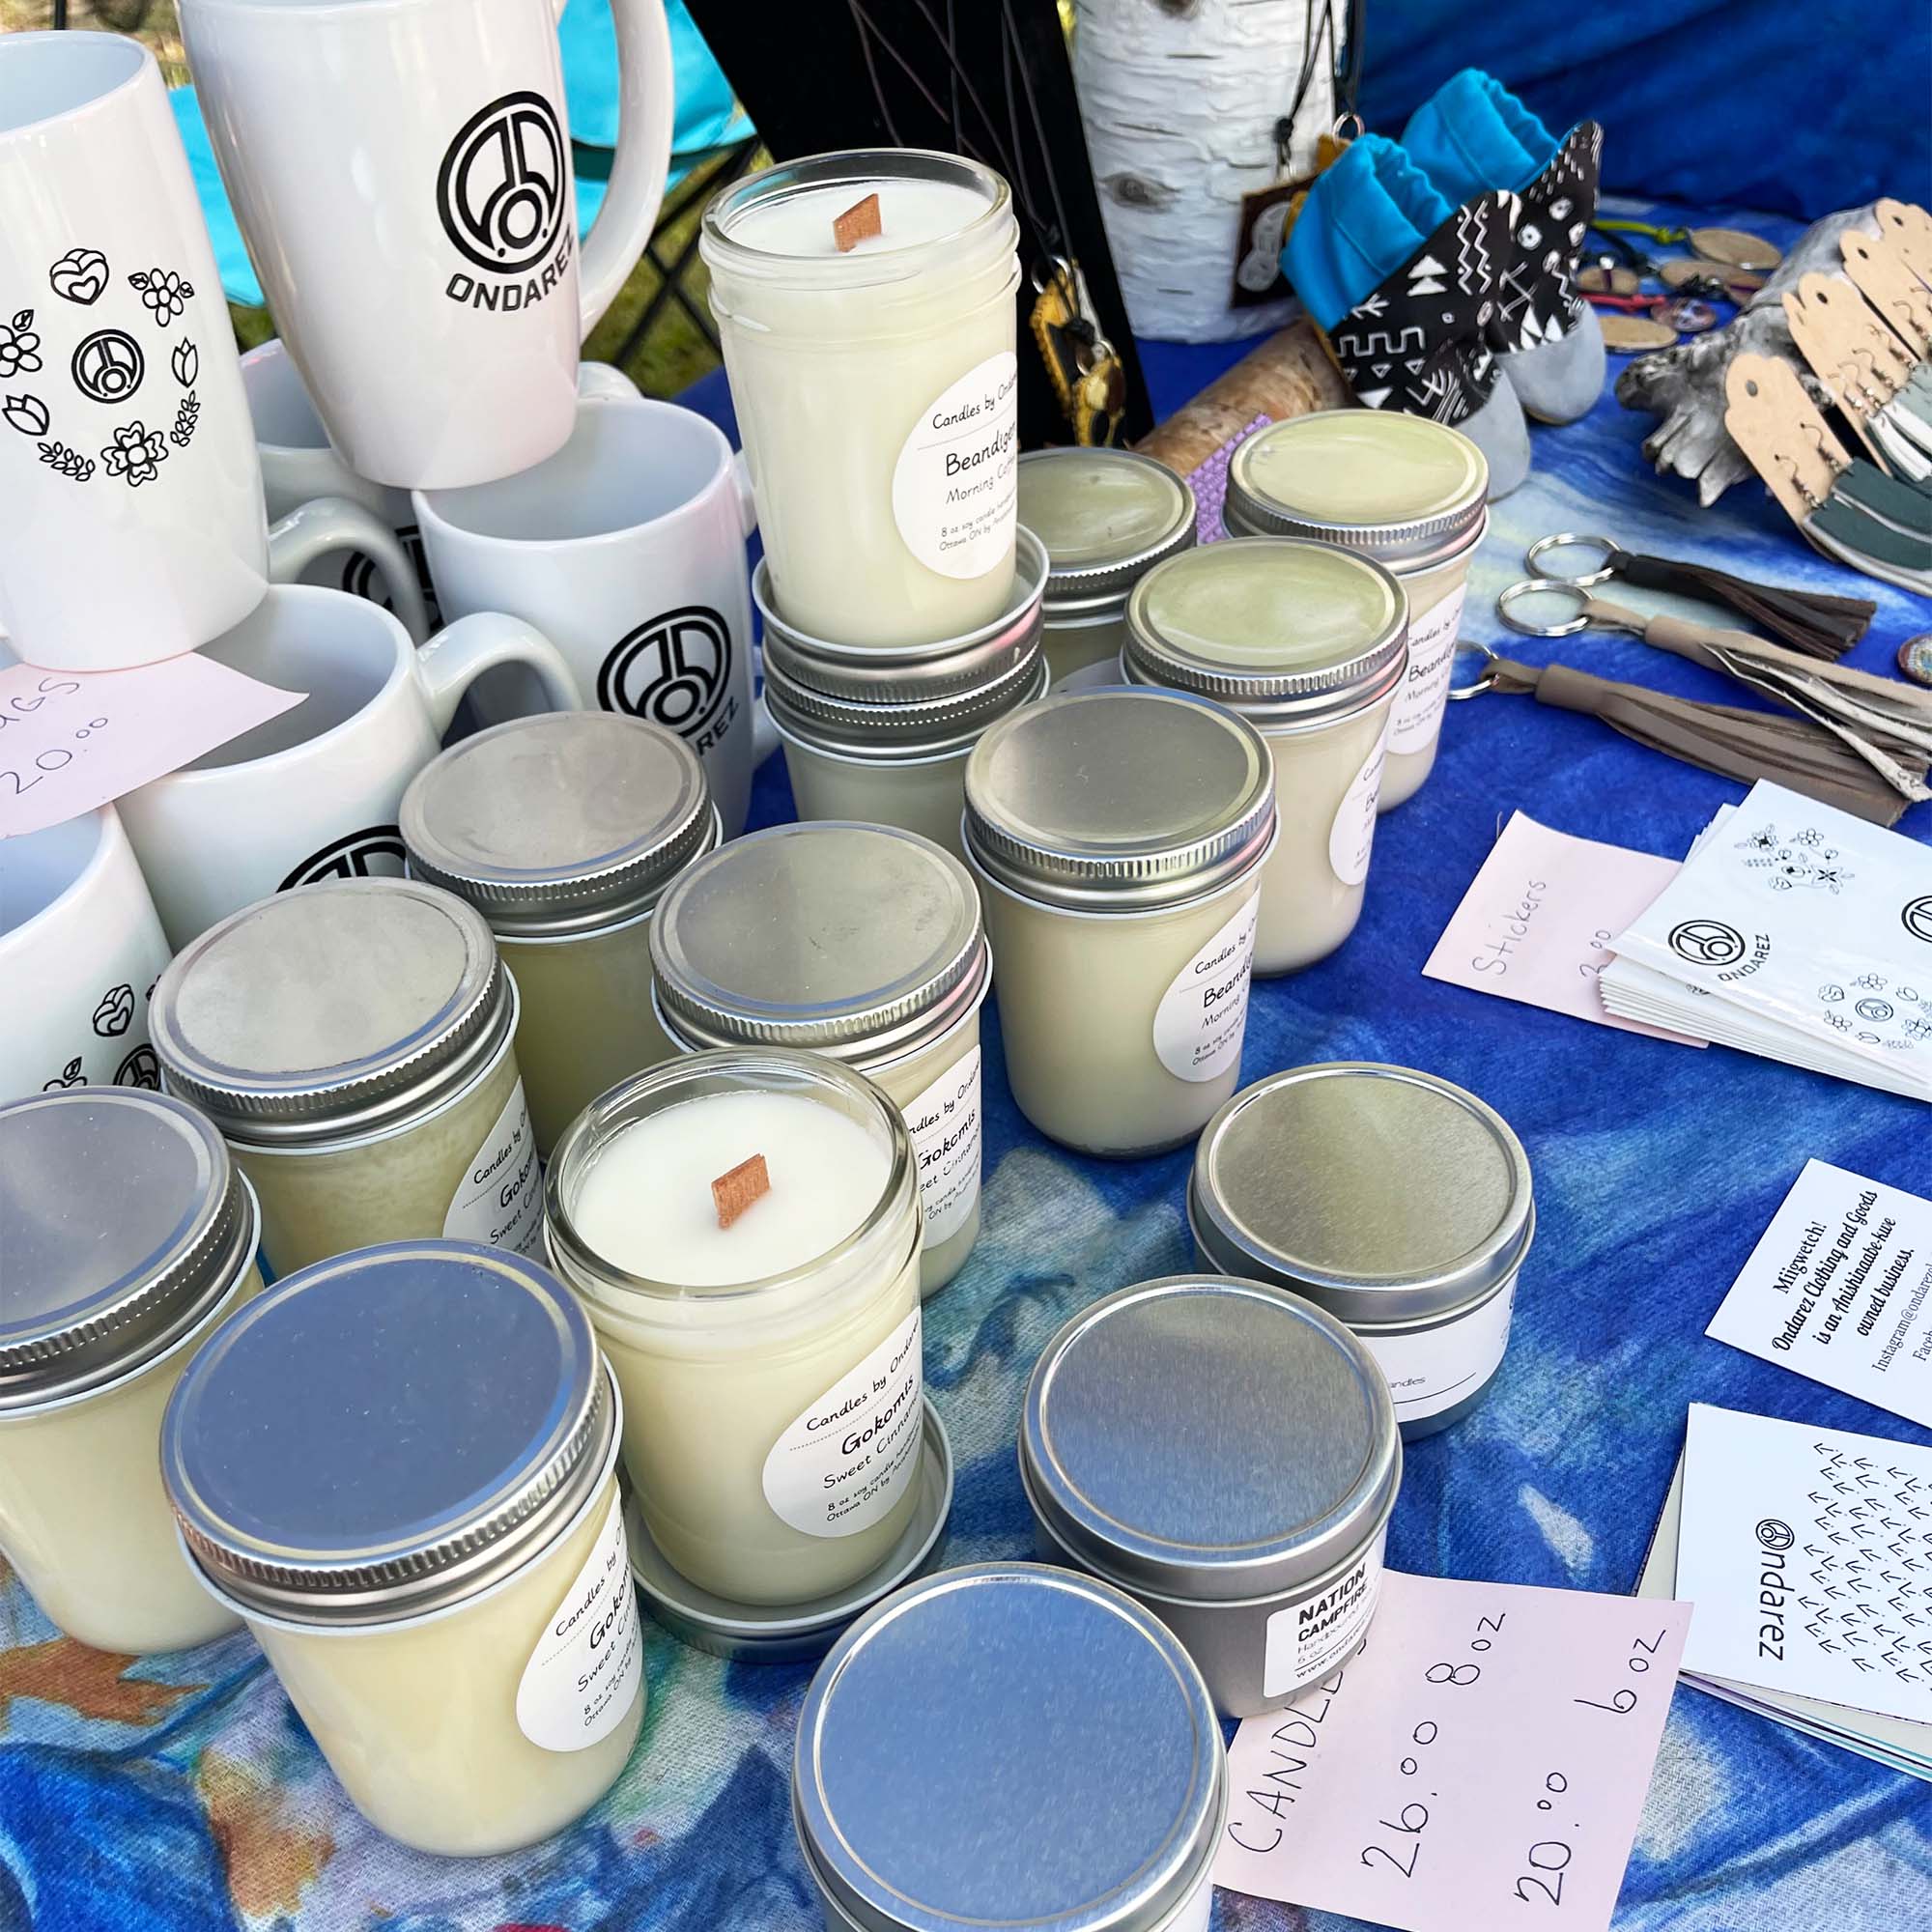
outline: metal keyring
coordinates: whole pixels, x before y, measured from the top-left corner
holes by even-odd
[[[1459,639],[1455,645],[1452,663],[1452,678],[1454,669],[1454,659],[1459,659],[1465,653],[1479,655],[1485,662],[1484,668],[1472,682],[1459,686],[1452,683],[1447,695],[1448,701],[1459,701],[1481,695],[1493,687],[1496,677],[1494,667],[1499,660],[1499,654],[1488,645],[1477,641]]]
[[[1587,611],[1590,600],[1585,585],[1593,580],[1574,580],[1535,578],[1511,585],[1499,595],[1496,605],[1497,614],[1509,627],[1524,635],[1546,638],[1558,638],[1575,634],[1588,627],[1590,620]],[[1511,607],[1520,598],[1532,593],[1569,594],[1577,599],[1577,615],[1568,621],[1551,626],[1538,626],[1513,614]]]
[[[1525,553],[1524,566],[1536,579],[1585,585],[1606,581],[1617,574],[1617,562],[1629,555],[1615,542],[1601,535],[1562,532],[1539,538]],[[1573,576],[1542,571],[1539,559],[1548,551],[1562,548],[1577,548],[1601,552],[1604,561],[1598,568],[1586,574]]]

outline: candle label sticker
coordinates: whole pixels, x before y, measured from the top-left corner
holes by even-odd
[[[981,1165],[981,1049],[977,1043],[902,1109],[915,1151],[924,1221],[923,1243],[929,1249],[939,1246],[963,1227],[980,1196]]]
[[[1459,586],[1411,622],[1408,637],[1408,663],[1392,713],[1388,750],[1403,754],[1424,751],[1436,736],[1444,714],[1453,668],[1455,648],[1467,583]]]
[[[765,1496],[778,1517],[804,1534],[825,1538],[848,1536],[869,1528],[889,1515],[915,1479],[922,1438],[923,1358],[921,1312],[916,1308],[890,1335],[811,1405],[781,1435],[766,1458],[762,1478]]]
[[[1515,1290],[1515,1280],[1476,1310],[1425,1331],[1410,1334],[1360,1336],[1389,1382],[1399,1422],[1413,1422],[1437,1414],[1473,1394],[1498,1367],[1507,1347]]]
[[[618,1498],[614,1493],[589,1556],[557,1605],[523,1672],[516,1697],[516,1717],[523,1733],[542,1748],[561,1752],[584,1749],[605,1739],[625,1719],[643,1677],[643,1641]]]
[[[1153,1046],[1160,1063],[1176,1077],[1195,1083],[1210,1080],[1238,1064],[1245,1029],[1260,897],[1255,893],[1184,966],[1162,996],[1153,1020]]]
[[[1367,1629],[1377,1606],[1383,1566],[1385,1531],[1378,1534],[1371,1549],[1332,1584],[1316,1595],[1270,1614],[1266,1625],[1263,1693],[1266,1698],[1287,1694],[1316,1682],[1351,1655]]]
[[[922,563],[943,576],[964,581],[986,575],[1009,559],[1016,526],[1017,362],[1011,351],[989,357],[950,385],[924,411],[901,449],[893,477],[893,510],[901,538]]]
[[[528,1254],[539,1253],[543,1214],[534,1138],[527,1112],[523,1083],[520,1078],[498,1116],[467,1166],[444,1220],[442,1232],[445,1237],[468,1239]]]
[[[1391,736],[1387,717],[1382,731],[1342,799],[1330,827],[1329,853],[1331,867],[1340,882],[1350,887],[1362,885],[1368,873],[1376,829],[1380,785]]]

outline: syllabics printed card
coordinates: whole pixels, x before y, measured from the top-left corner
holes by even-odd
[[[1488,1932],[1504,1923],[1557,1932],[1599,1932],[1610,1923],[1671,1699],[1691,1605],[1555,1589],[1452,1580],[1388,1572],[1367,1643],[1353,1661],[1278,1714],[1243,1721],[1230,1752],[1231,1809],[1213,1877],[1219,1887],[1417,1932]]]

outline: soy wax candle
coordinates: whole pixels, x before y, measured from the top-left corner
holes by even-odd
[[[1087,1152],[1117,1155],[1148,1153],[1190,1140],[1237,1084],[1263,872],[1276,831],[1274,765],[1265,742],[1249,724],[1208,699],[1187,694],[1115,687],[1056,695],[992,727],[975,750],[966,774],[965,847],[980,887],[999,977],[1002,1037],[1009,1083],[1019,1109],[1047,1136]]]
[[[177,1099],[111,1085],[56,1091],[0,1107],[0,1547],[44,1613],[67,1634],[100,1650],[142,1654],[200,1644],[237,1627],[235,1614],[207,1597],[182,1554],[157,1466],[162,1411],[191,1354],[220,1320],[259,1288],[256,1203],[210,1121]]]
[[[1014,293],[1018,283],[1017,232],[1009,186],[989,169],[959,156],[898,149],[828,154],[772,167],[722,191],[705,209],[700,248],[779,603],[807,631],[852,644],[915,642],[956,636],[995,617],[1008,595],[1012,571],[1017,412]],[[840,233],[839,217],[875,197],[876,229],[857,242]]]
[[[1201,693],[1237,711],[1264,735],[1274,761],[1280,836],[1264,868],[1254,972],[1268,976],[1297,970],[1330,953],[1350,935],[1359,918],[1370,863],[1390,714],[1402,685],[1406,661],[1406,601],[1398,582],[1380,566],[1340,551],[1278,539],[1233,539],[1175,557],[1143,578],[1128,606],[1125,671],[1130,680]]]
[[[921,1219],[913,1147],[897,1108],[864,1076],[822,1057],[764,1047],[703,1053],[643,1073],[604,1094],[568,1128],[549,1167],[548,1241],[562,1274],[585,1300],[625,1398],[624,1460],[653,1543],[678,1573],[713,1595],[743,1605],[798,1604],[848,1588],[888,1559],[916,1508],[923,1388],[919,1287]]]
[[[545,1268],[479,1243],[431,1240],[366,1248],[290,1274],[220,1325],[179,1381],[162,1422],[160,1466],[185,1547],[213,1602],[244,1620],[350,1801],[382,1832],[422,1852],[478,1857],[532,1844],[574,1821],[616,1780],[640,1728],[645,1699],[642,1635],[626,1556],[616,1468],[621,1404],[582,1307]]]
[[[1408,603],[1409,665],[1391,718],[1379,808],[1385,811],[1415,794],[1432,771],[1446,704],[1469,564],[1487,527],[1488,465],[1479,448],[1460,432],[1423,417],[1364,409],[1314,412],[1274,424],[1242,441],[1230,462],[1223,521],[1230,534],[1299,537],[1341,547],[1387,566],[1403,584]]]

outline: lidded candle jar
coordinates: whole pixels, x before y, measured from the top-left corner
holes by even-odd
[[[1044,621],[1044,645],[1055,685],[1079,669],[1117,659],[1125,641],[1126,601],[1138,581],[1157,563],[1195,544],[1198,505],[1185,480],[1153,458],[1118,448],[1071,446],[1028,452],[1018,460],[1019,523],[1038,536],[1049,557]]]
[[[477,733],[441,753],[411,783],[398,813],[411,873],[474,905],[487,921],[518,990],[517,1054],[539,1155],[546,1155],[571,1119],[613,1081],[671,1056],[649,1001],[651,913],[668,886],[692,860],[718,845],[721,829],[700,759],[677,734],[640,720],[610,712],[577,711],[526,716]]]
[[[761,560],[753,575],[753,595],[763,618],[765,700],[783,746],[799,818],[863,821],[899,826],[933,840],[958,856],[965,765],[974,746],[992,723],[1045,695],[1050,672],[1039,643],[1047,554],[1037,539],[1022,527],[1016,537],[1016,563],[1009,595],[998,617],[967,634],[929,643],[856,647],[809,636],[776,609],[769,563]]]
[[[1104,1577],[1151,1607],[1189,1649],[1222,1716],[1243,1719],[1278,1707],[1347,1662],[1360,1646],[1379,1597],[1386,1525],[1401,1484],[1402,1447],[1388,1387],[1373,1357],[1344,1325],[1303,1298],[1256,1282],[1182,1274],[1125,1288],[1089,1306],[1059,1330],[1038,1359],[1025,1397],[1019,1445],[1020,1471],[1043,1554]]]
[[[826,822],[776,827],[733,841],[693,867],[663,900],[651,939],[656,999],[669,1040],[688,1053],[724,1046],[781,1046],[824,1054],[865,1072],[899,1107],[911,1136],[923,1218],[921,1293],[934,1293],[963,1266],[979,1232],[981,1151],[980,1011],[990,986],[991,967],[977,889],[962,864],[925,838],[886,826]]]
[[[1276,834],[1274,769],[1266,743],[1251,725],[1211,701],[1186,694],[1114,687],[1056,695],[993,727],[976,749],[967,769],[965,835],[999,968],[1001,1025],[1009,1081],[1022,1113],[1048,1137],[1088,1152],[1130,1156],[1190,1141],[1237,1084],[1264,865]]]
[[[625,1398],[624,1458],[646,1529],[665,1560],[699,1588],[737,1605],[797,1605],[849,1589],[889,1562],[918,1504],[923,1386],[919,1286],[921,1220],[913,1147],[898,1109],[863,1075],[820,1056],[767,1048],[718,1051],[669,1063],[610,1090],[570,1125],[548,1167],[548,1241],[560,1272],[584,1299]]]
[[[182,1378],[165,1411],[160,1464],[185,1544],[213,1598],[243,1618],[352,1803],[380,1830],[419,1851],[475,1857],[529,1845],[572,1822],[616,1780],[640,1727],[645,1698],[641,1631],[625,1551],[616,1463],[621,1406],[583,1310],[538,1264],[474,1243],[429,1240],[367,1248],[291,1274],[222,1323]]]
[[[215,1121],[261,1200],[264,1252],[277,1274],[377,1241],[440,1235],[528,1251],[542,1232],[537,1158],[514,1048],[517,995],[480,913],[440,889],[411,880],[368,878],[294,889],[242,909],[210,929],[178,955],[156,986],[150,1027],[167,1089],[196,1103]]]
[[[1488,465],[1477,445],[1456,430],[1420,416],[1350,408],[1290,418],[1256,433],[1237,447],[1230,463],[1223,522],[1230,534],[1299,537],[1345,548],[1387,566],[1402,583],[1408,601],[1408,668],[1392,717],[1379,809],[1386,811],[1414,794],[1433,769],[1453,669],[1454,651],[1470,562],[1487,527]]]
[[[956,637],[995,618],[1007,602],[1012,569],[1017,442],[1016,225],[1007,183],[963,156],[897,149],[823,154],[769,168],[721,191],[704,211],[700,248],[778,602],[805,631],[850,644],[890,646]],[[842,242],[838,218],[876,196],[877,232]]]
[[[1532,1177],[1525,1151],[1506,1121],[1473,1094],[1435,1075],[1383,1064],[1335,1063],[1290,1069],[1258,1082],[1233,1098],[1202,1135],[1187,1195],[1199,1264],[1291,1290],[1324,1308],[1360,1337],[1386,1376],[1405,1440],[1430,1435],[1461,1420],[1482,1402],[1500,1369],[1509,1335],[1516,1284],[1535,1235]]]
[[[1122,1592],[1065,1570],[1019,1563],[952,1568],[898,1591],[860,1619],[823,1661],[801,1707],[791,1776],[795,1831],[829,1932],[954,1932],[969,1925],[1011,1932],[1208,1932],[1213,1860],[1229,1809],[1227,1757],[1202,1676],[1171,1631]],[[908,1818],[909,1792],[919,1794],[917,1827]]]
[[[1128,607],[1124,668],[1129,681],[1195,692],[1238,712],[1264,733],[1274,761],[1280,837],[1262,871],[1262,903],[1254,964],[1257,976],[1292,972],[1324,957],[1346,940],[1359,919],[1371,855],[1390,713],[1404,682],[1406,607],[1401,587],[1387,571],[1365,559],[1316,544],[1236,538],[1185,554],[1158,566],[1138,584]]]
[[[0,1546],[46,1615],[66,1633],[99,1649],[130,1653],[181,1649],[234,1630],[237,1618],[206,1596],[181,1552],[157,1463],[163,1409],[190,1356],[219,1320],[259,1288],[256,1202],[212,1123],[190,1107],[157,1094],[112,1086],[48,1093],[0,1107]]]

